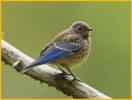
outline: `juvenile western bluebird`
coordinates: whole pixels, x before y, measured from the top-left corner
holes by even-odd
[[[81,21],[78,21],[74,23],[66,30],[65,30],[57,35],[44,49],[40,52],[40,57],[28,65],[29,66],[24,67],[21,73],[24,73],[31,68],[39,65],[49,63],[47,64],[52,64],[58,67],[63,73],[67,73],[68,71],[76,80],[76,78],[70,70],[69,68],[73,66],[76,66],[84,62],[88,56],[90,51],[91,44],[90,31],[94,30],[86,23]]]

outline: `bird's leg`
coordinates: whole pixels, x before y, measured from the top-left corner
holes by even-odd
[[[61,68],[58,66],[56,67],[60,68],[58,69],[62,71],[62,74],[67,75],[71,75],[69,74]]]
[[[81,82],[83,81],[79,79],[75,77],[75,76],[71,71],[69,68],[65,67],[66,69],[69,73],[68,73],[63,69],[61,67],[57,66],[59,69],[60,70],[63,72],[61,74],[65,75],[69,75],[73,76],[73,78],[72,82],[76,80]]]
[[[74,79],[72,81],[76,80],[81,82],[83,81],[77,78],[76,77],[71,71],[69,68],[66,68],[71,75],[72,75]]]
[[[69,68],[66,68],[70,74],[74,77],[75,80],[76,78],[74,74],[73,74]]]
[[[63,69],[59,66],[56,67],[61,71],[63,71],[61,73],[56,75],[56,77],[60,79],[61,77],[61,79],[64,78],[64,80],[66,75],[72,75],[70,74],[69,74]]]

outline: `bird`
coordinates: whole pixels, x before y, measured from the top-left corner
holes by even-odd
[[[84,62],[85,62],[89,55],[91,47],[91,41],[90,32],[94,29],[90,27],[90,25],[83,21],[77,21],[73,23],[72,23],[70,27],[56,35],[54,39],[44,48],[41,50],[40,55],[38,58],[22,69],[21,73],[23,74],[27,72],[30,69],[37,66],[44,64],[49,64],[57,66],[58,69],[62,71],[62,73],[66,74],[70,73],[69,74],[73,76],[74,79],[77,79],[73,73],[71,72],[70,68],[76,66],[78,66]]]

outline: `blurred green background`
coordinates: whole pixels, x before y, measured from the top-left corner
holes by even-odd
[[[37,58],[41,49],[49,42],[50,42],[55,35],[63,30],[67,28],[74,22],[80,20],[85,21],[91,25],[95,30],[91,33],[92,41],[92,49],[89,57],[87,61],[80,67],[72,69],[73,73],[81,79],[85,81],[90,85],[104,93],[109,96],[116,98],[130,98],[130,13],[130,7],[129,2],[119,2],[111,3],[113,2],[106,3],[100,2],[102,3],[96,2],[98,3],[90,2],[85,3],[77,2],[55,2],[57,3],[47,2],[3,2],[2,5],[2,27],[4,34],[4,39],[26,54],[34,58]],[[36,81],[27,76],[19,74],[13,69],[7,65],[3,64],[2,69],[2,97],[5,98],[70,98],[66,96],[52,87],[50,87],[45,84],[41,85],[39,81]]]

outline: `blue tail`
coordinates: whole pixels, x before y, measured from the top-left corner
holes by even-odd
[[[61,57],[67,56],[71,54],[71,52],[69,51],[62,51],[64,50],[57,52],[50,55],[44,56],[41,57],[37,59],[27,66],[23,68],[24,69],[20,72],[23,74],[29,70],[30,68],[40,65],[53,61]]]

